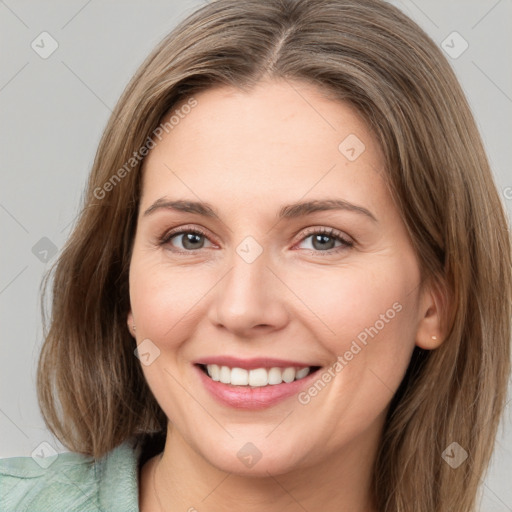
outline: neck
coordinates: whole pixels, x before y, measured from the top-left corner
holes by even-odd
[[[163,453],[150,459],[141,470],[140,512],[154,512],[200,511],[219,512],[231,509],[242,509],[246,512],[284,512],[300,511],[317,512],[376,512],[371,493],[372,470],[380,438],[380,428],[365,432],[325,460],[311,466],[296,468],[286,473],[276,474],[267,471],[265,476],[254,477],[228,473],[217,468],[200,455],[187,443],[176,429],[169,428]]]

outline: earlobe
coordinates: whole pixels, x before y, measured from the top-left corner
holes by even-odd
[[[439,336],[433,335],[428,339],[425,337],[419,337],[418,336],[416,345],[421,348],[425,349],[426,350],[432,350],[437,348],[442,344],[443,340],[438,337]]]
[[[128,329],[130,333],[134,338],[135,336],[135,326],[132,311],[131,313],[131,309],[127,316],[127,321]]]
[[[423,315],[419,322],[416,338],[416,345],[426,350],[432,350],[437,348],[443,343],[445,336],[443,319],[446,314],[446,307],[447,303],[445,290],[437,283],[425,289],[424,294],[422,307],[420,311]]]

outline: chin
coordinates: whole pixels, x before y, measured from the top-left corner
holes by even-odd
[[[203,457],[212,465],[222,471],[242,476],[265,477],[287,473],[297,469],[300,462],[305,456],[298,453],[296,448],[297,444],[293,443],[289,448],[281,446],[280,451],[277,444],[266,442],[241,441],[233,439],[228,443],[219,443],[217,448],[213,452],[211,446],[207,448],[208,452],[200,451]]]

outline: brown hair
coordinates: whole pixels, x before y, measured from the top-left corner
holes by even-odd
[[[445,308],[447,337],[438,349],[429,352],[416,347],[407,373],[392,401],[374,471],[374,493],[379,512],[465,512],[474,511],[479,482],[488,465],[505,400],[510,361],[512,284],[510,237],[506,219],[471,111],[452,69],[434,42],[411,20],[394,7],[380,0],[218,0],[206,5],[181,22],[150,54],[125,89],[106,127],[94,161],[80,217],[54,268],[51,320],[40,358],[37,377],[39,403],[48,428],[71,450],[99,457],[130,437],[166,431],[167,419],[146,384],[126,322],[129,309],[128,272],[141,188],[141,156],[168,110],[200,91],[222,84],[248,90],[264,78],[304,81],[356,107],[382,146],[392,193],[409,232],[424,274],[447,290],[451,308]],[[440,455],[455,440],[470,454],[464,464],[453,470]],[[50,275],[43,282],[47,290]]]

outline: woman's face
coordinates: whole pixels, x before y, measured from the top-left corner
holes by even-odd
[[[415,344],[428,348],[433,322],[431,292],[420,291],[420,269],[404,225],[386,186],[382,155],[371,133],[349,105],[326,99],[311,85],[273,81],[262,83],[248,94],[225,86],[197,94],[193,108],[181,108],[172,126],[145,159],[141,202],[130,270],[130,326],[135,323],[143,371],[153,394],[183,440],[209,463],[225,471],[252,474],[277,474],[318,463],[336,454],[362,449],[377,439],[390,401],[404,375]],[[177,200],[188,208],[171,206]],[[202,365],[209,365],[211,378]]]

